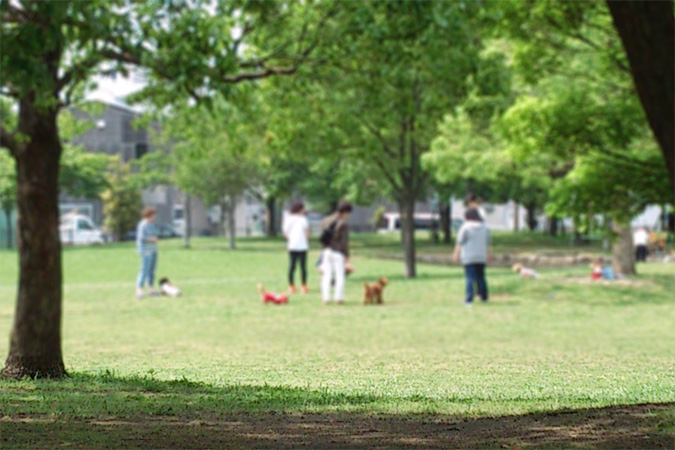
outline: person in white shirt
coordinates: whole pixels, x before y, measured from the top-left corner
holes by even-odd
[[[297,291],[295,286],[294,279],[295,269],[298,262],[300,266],[301,278],[302,284],[301,288],[303,293],[308,293],[307,280],[307,253],[309,249],[309,245],[308,241],[309,235],[309,225],[305,212],[304,203],[297,201],[292,203],[290,209],[290,213],[285,216],[282,228],[287,241],[287,246],[290,258],[290,265],[288,274],[289,286],[289,292],[294,293]]]
[[[649,233],[645,227],[639,227],[634,231],[633,235],[633,239],[636,250],[636,261],[642,262],[646,261],[647,253],[648,255]]]

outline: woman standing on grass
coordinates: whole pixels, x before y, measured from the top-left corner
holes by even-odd
[[[290,262],[288,275],[289,289],[289,293],[296,293],[296,288],[294,282],[294,276],[296,265],[299,261],[302,285],[301,288],[303,293],[308,293],[307,278],[307,254],[309,247],[308,241],[309,235],[309,225],[305,212],[304,203],[297,201],[291,204],[290,213],[284,218],[283,233],[287,240],[287,247],[289,252]]]
[[[338,205],[337,210],[322,221],[322,233],[321,240],[324,247],[322,251],[320,267],[321,277],[321,291],[323,303],[327,305],[330,301],[331,282],[335,280],[334,299],[337,304],[344,304],[345,275],[352,272],[353,268],[349,262],[349,229],[347,221],[352,211],[352,204],[342,200]]]
[[[159,293],[153,288],[157,261],[157,248],[158,234],[157,229],[154,223],[157,212],[156,208],[152,207],[144,207],[142,214],[142,220],[138,223],[136,237],[136,243],[138,252],[141,257],[141,266],[137,281],[137,285],[136,294],[137,298],[143,298],[145,294],[143,289],[146,282],[149,289],[149,294],[155,296]]]
[[[472,305],[474,294],[474,283],[477,287],[478,293],[483,302],[488,302],[488,289],[485,277],[485,266],[492,259],[491,238],[489,229],[485,226],[478,210],[474,208],[468,208],[465,213],[465,221],[457,235],[457,243],[454,251],[453,258],[455,262],[461,262],[464,267],[466,279],[466,290],[465,305],[469,306]]]

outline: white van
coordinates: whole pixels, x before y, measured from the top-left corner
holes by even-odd
[[[101,244],[105,242],[102,232],[98,229],[90,218],[84,215],[75,213],[70,213],[65,215],[61,216],[59,229],[61,242],[66,245],[76,245]]]
[[[438,228],[439,222],[438,214],[428,213],[415,213],[414,218],[414,228],[420,230]],[[401,226],[400,214],[396,212],[388,212],[383,215],[385,226],[377,230],[380,233],[392,233],[400,230]]]

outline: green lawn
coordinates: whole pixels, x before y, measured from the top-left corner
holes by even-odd
[[[0,381],[0,432],[8,447],[49,447],[40,436],[48,436],[72,447],[139,447],[136,441],[116,441],[83,425],[92,421],[170,419],[186,423],[197,420],[223,420],[235,414],[311,414],[363,417],[381,415],[394,418],[447,417],[474,419],[651,403],[672,403],[667,408],[653,413],[657,419],[649,436],[675,441],[675,345],[675,265],[652,263],[639,266],[640,274],[628,284],[589,284],[587,266],[542,271],[543,279],[523,282],[505,268],[488,269],[491,303],[467,308],[462,305],[463,275],[460,267],[418,265],[418,279],[404,279],[402,262],[364,257],[374,248],[393,252],[397,245],[391,237],[369,235],[353,239],[353,261],[357,270],[348,280],[346,305],[323,306],[318,295],[318,275],[313,265],[318,253],[310,254],[310,295],[295,294],[287,306],[262,305],[255,284],[262,281],[273,292],[285,289],[286,256],[283,241],[241,240],[237,251],[229,251],[223,239],[197,239],[190,250],[181,249],[179,240],[161,241],[158,276],[169,276],[185,293],[180,299],[133,297],[138,258],[131,244],[65,249],[63,347],[65,362],[71,377],[64,381]],[[17,253],[0,250],[0,336],[9,336],[15,303]],[[383,306],[361,306],[362,283],[383,276],[390,278]],[[543,248],[547,242],[515,237],[513,249]],[[509,251],[507,234],[496,237],[496,248]],[[66,422],[82,427],[68,435]],[[566,250],[566,244],[553,243],[550,249]],[[60,435],[46,424],[59,424]]]

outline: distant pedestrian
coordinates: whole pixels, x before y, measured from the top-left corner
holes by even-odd
[[[645,262],[648,254],[648,245],[650,241],[650,237],[648,232],[645,227],[639,227],[634,230],[633,237],[633,241],[635,248],[635,257],[637,262]]]
[[[289,269],[288,274],[289,292],[294,294],[297,290],[294,282],[295,266],[299,263],[302,283],[301,288],[303,293],[308,293],[307,278],[307,255],[309,248],[308,240],[310,231],[308,221],[305,212],[304,203],[297,201],[291,204],[288,214],[284,218],[284,222],[282,226],[283,232],[287,240],[287,247],[289,254]]]
[[[335,212],[324,219],[322,225],[321,241],[324,247],[321,256],[321,289],[322,299],[325,305],[330,302],[331,282],[334,276],[334,300],[339,304],[344,303],[345,274],[354,270],[349,261],[349,231],[347,220],[352,210],[352,205],[347,202],[340,202]]]
[[[466,290],[465,303],[467,306],[472,305],[474,296],[474,285],[476,285],[479,296],[483,302],[488,302],[488,288],[485,273],[486,264],[492,259],[491,238],[490,231],[485,225],[477,209],[473,208],[468,208],[465,213],[465,221],[458,232],[457,237],[456,245],[453,256],[454,262],[460,262],[464,267],[466,279]]]
[[[141,258],[141,267],[138,276],[136,294],[137,298],[142,298],[145,296],[144,287],[147,283],[148,290],[148,294],[155,296],[160,294],[154,288],[154,283],[158,252],[157,249],[158,235],[158,231],[154,223],[157,212],[156,208],[152,207],[144,207],[142,214],[142,220],[138,223],[136,235],[136,242],[137,250]]]
[[[484,209],[482,208],[481,203],[476,195],[472,193],[468,193],[465,197],[464,202],[464,207],[467,209],[475,209],[477,210],[482,221],[485,221],[486,215]]]

